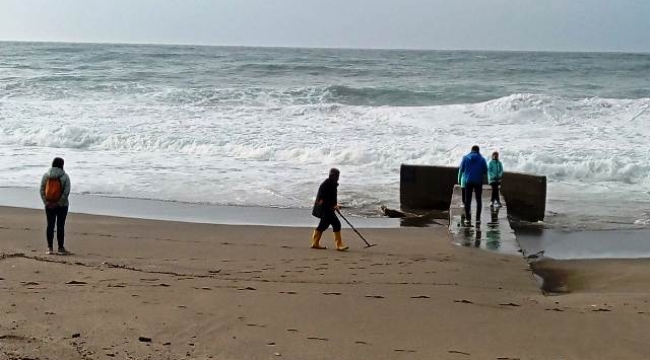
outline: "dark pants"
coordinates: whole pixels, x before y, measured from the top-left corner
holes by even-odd
[[[463,188],[462,186],[461,191],[461,199],[463,203],[464,205],[465,203],[466,191],[464,186]]]
[[[64,248],[65,227],[65,223],[68,211],[68,206],[58,206],[50,208],[45,208],[47,220],[46,239],[47,237],[48,248],[53,248],[54,229],[56,223],[57,235],[57,241],[59,250]]]
[[[500,204],[499,190],[500,182],[494,182],[490,184],[492,188],[491,201],[492,202],[496,202]]]
[[[471,218],[471,212],[472,194],[474,193],[476,197],[476,203],[477,207],[476,216],[476,221],[480,221],[482,206],[482,184],[478,184],[466,183],[465,190],[465,199],[464,201],[465,215],[468,222]]]
[[[336,214],[332,211],[325,211],[322,216],[319,224],[316,230],[322,232],[324,231],[331,225],[334,232],[341,232],[341,224]]]

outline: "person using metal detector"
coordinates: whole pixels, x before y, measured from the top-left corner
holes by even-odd
[[[320,184],[312,212],[312,215],[320,219],[320,221],[313,233],[311,245],[311,249],[327,249],[319,244],[323,233],[331,224],[334,235],[336,250],[341,251],[345,251],[349,248],[344,245],[341,236],[341,224],[335,212],[340,209],[337,199],[337,190],[340,171],[335,168],[330,169],[328,178]]]

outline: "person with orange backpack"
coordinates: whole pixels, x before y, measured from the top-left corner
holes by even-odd
[[[68,212],[69,204],[68,198],[70,193],[71,185],[69,177],[63,169],[64,159],[57,157],[52,161],[52,166],[42,177],[40,188],[40,194],[45,207],[47,222],[46,236],[47,240],[48,248],[47,254],[54,254],[53,247],[54,229],[56,224],[57,235],[58,253],[64,255],[69,253],[64,246],[65,228],[65,223]]]

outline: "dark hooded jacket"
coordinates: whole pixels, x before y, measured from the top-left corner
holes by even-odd
[[[337,198],[337,191],[338,183],[334,180],[328,177],[320,186],[316,198],[312,212],[312,215],[318,218],[322,218],[327,212],[334,212],[335,207],[338,203]]]

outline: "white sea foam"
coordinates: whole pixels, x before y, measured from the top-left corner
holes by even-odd
[[[648,137],[650,133],[650,98],[632,100],[595,98],[576,99],[530,94],[517,94],[481,103],[415,107],[380,106],[376,107],[294,102],[271,95],[255,96],[248,105],[214,102],[208,95],[201,101],[160,102],[158,98],[168,96],[161,93],[118,97],[103,101],[95,97],[84,99],[39,100],[7,97],[0,100],[0,142],[2,163],[12,165],[0,177],[1,186],[34,186],[53,155],[64,155],[77,192],[180,201],[246,205],[308,207],[319,183],[331,165],[342,169],[341,199],[358,206],[369,208],[381,203],[396,205],[398,201],[399,167],[401,163],[455,165],[473,144],[479,144],[486,155],[498,148],[506,170],[548,175],[551,200],[579,199],[583,196],[615,196],[609,200],[625,203],[630,195],[637,200],[649,200],[650,170]],[[303,97],[304,90],[296,90]]]

